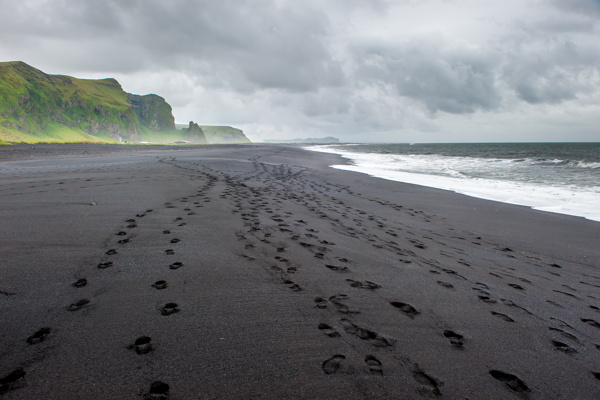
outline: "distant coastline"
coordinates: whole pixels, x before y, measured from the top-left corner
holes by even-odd
[[[340,142],[338,138],[332,137],[324,137],[322,138],[306,138],[302,139],[300,138],[283,140],[285,139],[266,139],[262,142],[267,143],[273,143],[304,144],[339,144]]]

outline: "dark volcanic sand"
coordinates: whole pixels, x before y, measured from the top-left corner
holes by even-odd
[[[399,399],[416,398],[481,399],[532,398],[600,399],[600,223],[462,196],[448,192],[372,178],[326,167],[344,162],[335,156],[275,145],[160,148],[109,147],[89,145],[49,147],[34,156],[27,145],[0,152],[0,288],[0,396],[4,399],[215,399]]]

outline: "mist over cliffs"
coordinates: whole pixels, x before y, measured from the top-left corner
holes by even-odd
[[[0,139],[9,142],[38,142],[43,141],[58,142],[142,142],[165,143],[180,141],[194,143],[209,143],[201,128],[184,130],[176,129],[171,107],[164,98],[155,94],[141,95],[126,93],[118,82],[111,78],[96,80],[80,79],[62,75],[49,75],[23,62],[0,62]],[[227,142],[249,142],[246,136],[240,131]],[[227,143],[223,140],[218,143]]]

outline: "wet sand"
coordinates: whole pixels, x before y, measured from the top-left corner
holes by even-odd
[[[0,397],[7,399],[406,399],[600,398],[600,223],[468,197],[445,191],[377,179],[327,167],[345,162],[335,155],[309,152],[290,146],[262,145],[153,148],[49,145],[33,155],[29,146],[0,150]]]

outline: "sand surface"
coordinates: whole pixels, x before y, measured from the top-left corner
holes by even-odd
[[[457,399],[600,399],[600,223],[472,198],[444,191],[377,179],[327,167],[345,162],[336,156],[277,145],[216,146],[167,148],[45,145],[0,148],[0,398],[7,399],[414,399],[424,398]],[[169,392],[161,394],[161,387],[156,380],[169,384]]]

